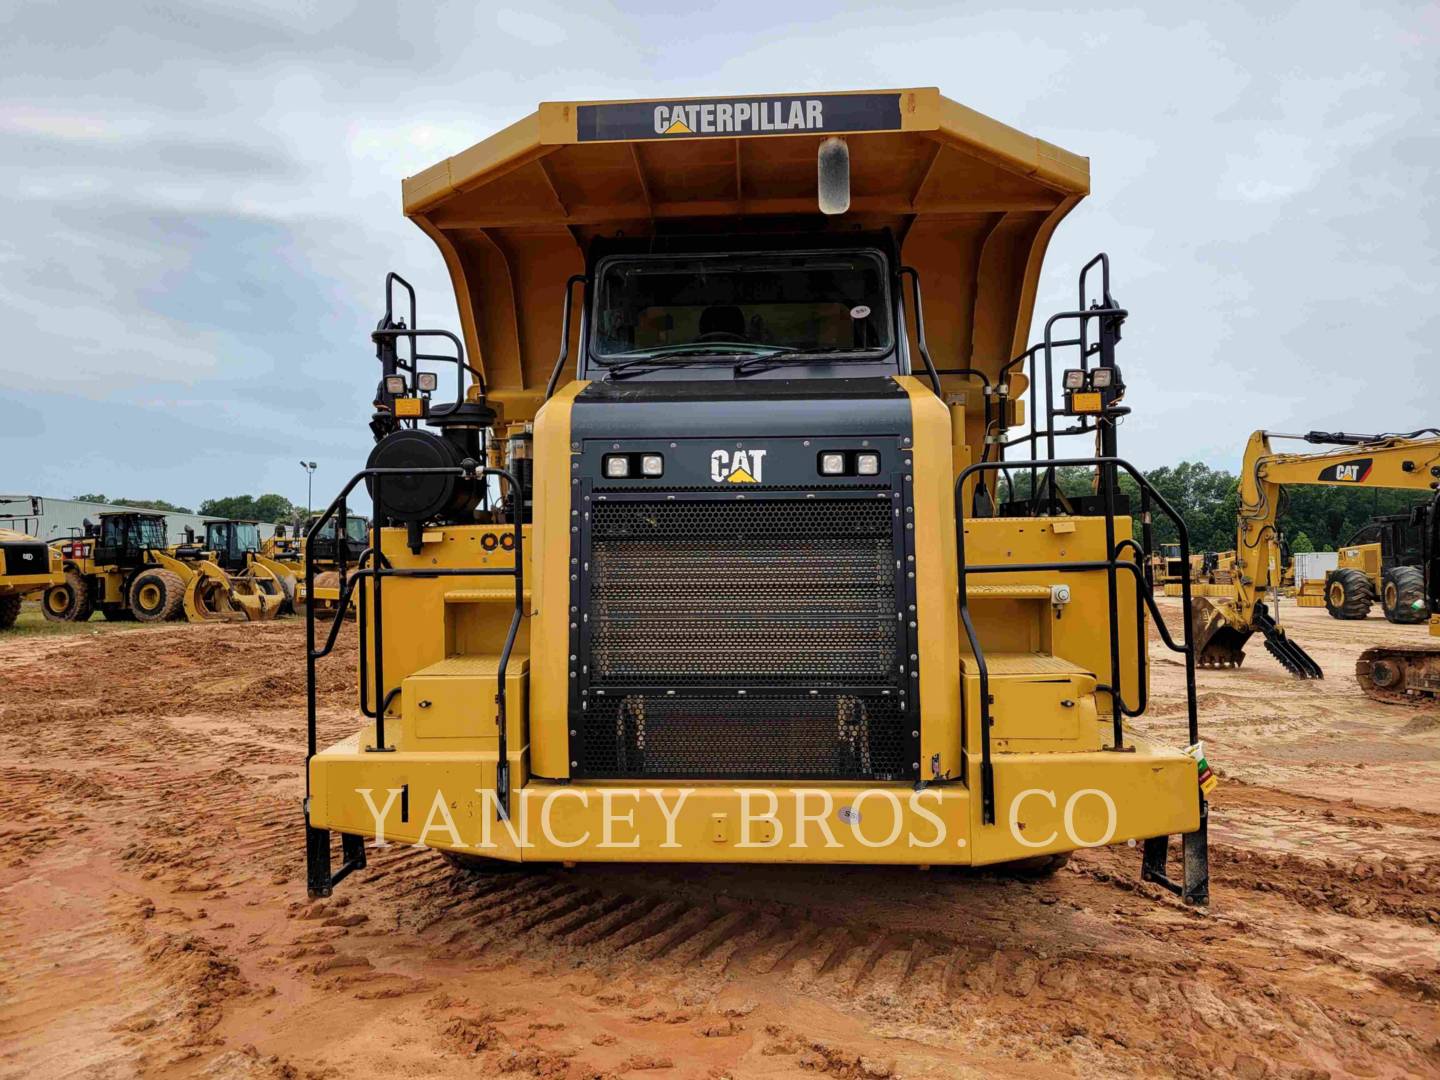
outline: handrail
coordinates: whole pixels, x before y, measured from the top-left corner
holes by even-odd
[[[929,351],[925,331],[922,294],[918,270],[909,266],[902,266],[899,271],[900,277],[910,276],[912,285],[912,297],[915,309],[915,329],[917,345],[937,398],[942,396],[942,385]],[[900,301],[903,309],[903,287]]]
[[[573,289],[576,283],[587,284],[588,278],[583,274],[575,274],[568,278],[565,286],[564,301],[562,309],[561,344],[558,356],[547,383],[543,400],[547,401],[553,396],[570,353],[570,330],[572,314]]]
[[[1199,740],[1194,646],[1190,639],[1192,601],[1189,578],[1182,579],[1182,606],[1186,632],[1184,643],[1177,646],[1160,614],[1144,570],[1146,550],[1132,539],[1114,541],[1114,504],[1108,496],[1105,503],[1107,540],[1106,559],[1072,562],[1014,563],[967,565],[965,550],[964,484],[972,474],[1004,469],[1006,462],[976,462],[960,472],[955,481],[954,490],[960,617],[975,658],[980,681],[981,785],[982,824],[995,824],[995,798],[991,738],[992,721],[988,685],[988,667],[968,610],[967,581],[969,574],[1050,571],[1075,573],[1105,570],[1108,578],[1108,610],[1110,630],[1111,676],[1109,684],[1096,685],[1109,691],[1111,697],[1114,751],[1124,750],[1123,715],[1138,715],[1148,703],[1148,688],[1141,675],[1137,687],[1140,695],[1135,710],[1127,710],[1120,691],[1120,661],[1118,649],[1118,604],[1117,573],[1122,569],[1135,576],[1136,588],[1155,619],[1164,644],[1185,656],[1188,735],[1190,745]],[[1125,470],[1140,488],[1147,517],[1142,523],[1145,534],[1149,534],[1148,507],[1151,498],[1176,529],[1183,559],[1189,563],[1189,531],[1183,519],[1133,464],[1114,456],[1069,459],[1043,459],[1027,462],[1032,468],[1085,467]],[[1144,671],[1144,634],[1137,616],[1138,669]],[[1119,555],[1128,547],[1136,549],[1137,561],[1123,560]]]
[[[399,687],[385,691],[383,668],[383,580],[388,577],[513,576],[515,580],[515,608],[497,666],[497,721],[499,730],[496,783],[498,809],[503,819],[509,818],[509,785],[506,681],[507,670],[524,612],[523,527],[517,510],[512,516],[514,567],[441,568],[425,569],[391,567],[380,551],[381,526],[377,517],[372,522],[372,541],[355,573],[347,576],[348,557],[341,555],[340,607],[323,649],[316,646],[313,563],[306,561],[307,722],[306,799],[310,794],[310,762],[317,754],[317,717],[316,662],[332,651],[339,632],[339,622],[362,578],[371,578],[375,608],[374,671],[376,746],[365,748],[370,752],[388,752],[394,749],[385,745],[384,716]],[[468,463],[457,467],[413,468],[367,468],[356,473],[306,533],[307,544],[332,517],[337,517],[343,529],[349,495],[362,480],[374,480],[374,503],[381,506],[380,493],[385,476],[449,475],[473,479],[495,477],[508,483],[513,494],[521,490],[517,479],[510,471]],[[366,555],[378,555],[381,565],[363,566]],[[364,667],[365,640],[361,624],[361,662]],[[362,685],[362,710],[367,703],[368,687]],[[361,593],[360,607],[364,609],[365,593]]]

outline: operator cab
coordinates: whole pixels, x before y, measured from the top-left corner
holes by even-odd
[[[594,380],[707,381],[761,378],[855,378],[908,374],[898,263],[893,237],[888,232],[867,234],[728,237],[649,238],[643,242],[598,240],[591,247],[582,378]]]
[[[253,521],[231,520],[205,521],[205,548],[212,553],[216,562],[226,570],[232,572],[244,570],[248,563],[247,554],[260,551],[259,524]]]
[[[317,534],[308,541],[307,557],[321,562],[341,562],[341,553],[337,542],[338,520],[332,517]],[[346,563],[356,563],[367,546],[370,523],[368,518],[352,515],[347,518],[345,532]],[[306,536],[320,519],[320,515],[311,515],[300,535]]]
[[[163,515],[123,512],[100,514],[94,558],[97,564],[115,566],[135,566],[146,562],[146,552],[155,549],[164,549],[167,545],[166,523]]]

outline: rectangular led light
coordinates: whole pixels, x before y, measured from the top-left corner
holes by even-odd
[[[641,473],[647,477],[658,477],[663,475],[664,467],[663,455],[658,454],[644,454],[641,459]]]
[[[843,475],[845,470],[845,454],[837,452],[827,452],[820,455],[820,470],[823,475]]]
[[[1112,368],[1101,367],[1093,370],[1090,375],[1091,386],[1096,389],[1107,389],[1112,385],[1114,372]]]
[[[1063,385],[1066,390],[1081,390],[1085,385],[1086,372],[1081,369],[1066,369],[1063,374]]]
[[[436,373],[432,372],[420,372],[417,376],[417,386],[420,391],[427,392],[432,392],[436,390],[438,385],[438,377]]]
[[[878,475],[880,470],[880,454],[871,452],[862,452],[856,456],[856,470],[858,475],[867,476]]]
[[[406,381],[403,375],[391,375],[385,377],[385,388],[388,393],[392,395],[403,395],[406,391]]]
[[[606,456],[604,460],[604,475],[611,478],[627,478],[630,474],[630,462],[628,456],[617,454]]]

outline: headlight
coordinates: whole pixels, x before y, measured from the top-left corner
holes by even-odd
[[[876,453],[862,452],[856,456],[856,470],[858,475],[867,476],[878,475],[880,470],[880,455]]]
[[[604,473],[607,478],[627,478],[630,474],[630,463],[627,455],[607,455],[604,460]]]
[[[1086,372],[1081,369],[1066,369],[1063,374],[1063,387],[1067,390],[1080,390],[1085,386]]]
[[[385,377],[385,390],[391,395],[404,395],[406,392],[406,381],[403,375],[391,375]]]
[[[836,452],[827,452],[820,455],[820,472],[824,475],[843,475],[845,471],[845,454]]]
[[[1113,383],[1114,369],[1105,367],[1100,367],[1093,370],[1090,374],[1090,381],[1093,388],[1098,389],[1107,389],[1111,387]]]
[[[658,454],[644,454],[641,459],[641,470],[643,475],[647,477],[658,477],[663,475],[664,467],[663,456]]]
[[[422,372],[417,374],[417,386],[420,391],[427,392],[432,392],[437,389],[438,381],[438,377],[436,373],[432,372]]]

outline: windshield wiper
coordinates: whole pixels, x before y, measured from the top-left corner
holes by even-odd
[[[733,369],[734,377],[742,377],[772,369],[779,366],[822,359],[832,362],[862,362],[878,358],[853,355],[835,355],[852,352],[842,347],[801,351],[790,347],[782,347],[748,357],[736,363]]]
[[[615,365],[602,365],[606,368],[608,380],[622,379],[647,373],[679,367],[712,365],[729,361],[723,354],[718,354],[701,357],[683,358],[654,363],[650,356],[638,357]]]
[[[787,346],[766,346],[749,343],[715,342],[689,342],[618,354],[623,359],[618,363],[601,363],[611,378],[624,378],[667,368],[724,362],[737,353],[768,356],[795,350]]]

